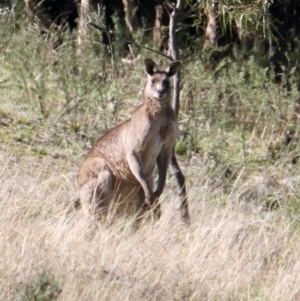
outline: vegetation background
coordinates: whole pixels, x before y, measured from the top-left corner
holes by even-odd
[[[0,300],[45,301],[64,300],[300,300],[300,227],[299,124],[299,92],[297,24],[299,18],[297,1],[243,1],[219,2],[217,8],[210,2],[185,3],[184,12],[193,11],[189,20],[179,22],[178,41],[182,61],[181,104],[179,115],[180,137],[176,146],[176,154],[186,178],[192,226],[187,227],[181,223],[174,180],[170,175],[161,200],[163,213],[159,222],[146,224],[137,231],[132,231],[130,218],[119,219],[112,224],[91,225],[76,207],[77,189],[76,176],[84,155],[98,137],[110,128],[128,118],[133,107],[141,103],[145,80],[142,57],[151,57],[161,65],[167,64],[164,58],[147,50],[132,47],[130,51],[120,36],[112,36],[111,44],[102,33],[88,27],[79,44],[77,29],[70,30],[48,18],[53,27],[45,28],[40,14],[35,14],[21,1],[1,2],[0,33],[0,291]],[[149,22],[140,23],[132,33],[122,16],[112,12],[115,33],[128,33],[135,42],[158,49],[149,33]],[[289,3],[294,8],[287,19],[274,18],[274,8]],[[215,16],[217,40],[211,41],[205,34],[211,15]],[[243,33],[254,37],[252,47],[242,42]],[[230,20],[246,20],[236,32]],[[91,10],[89,14],[96,24],[102,20]],[[224,24],[231,24],[226,32]],[[288,27],[287,20],[294,20]]]

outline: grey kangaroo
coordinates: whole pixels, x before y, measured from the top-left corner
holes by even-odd
[[[176,114],[172,107],[170,97],[170,77],[175,76],[181,62],[177,61],[171,62],[165,70],[158,69],[156,63],[147,57],[144,61],[144,66],[147,77],[147,81],[144,91],[144,102],[134,110],[130,119],[110,130],[98,140],[88,153],[81,166],[78,177],[80,201],[85,212],[92,215],[101,216],[106,216],[108,212],[120,214],[136,214],[141,217],[149,208],[154,208],[154,214],[155,218],[160,218],[160,207],[158,203],[158,199],[162,193],[165,185],[167,171],[178,134],[178,126]],[[156,164],[158,169],[158,182],[154,191],[154,172]]]

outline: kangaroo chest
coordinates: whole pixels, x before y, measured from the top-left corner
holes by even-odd
[[[142,144],[142,157],[144,162],[148,162],[145,165],[150,167],[155,165],[157,157],[162,150],[171,152],[175,144],[176,139],[178,131],[177,127],[177,123],[171,119],[170,119],[160,123],[159,124],[155,123],[151,125],[148,131]]]

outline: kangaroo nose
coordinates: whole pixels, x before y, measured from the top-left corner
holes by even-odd
[[[162,90],[158,90],[158,94],[160,97],[164,95],[165,91],[164,89],[160,89]]]

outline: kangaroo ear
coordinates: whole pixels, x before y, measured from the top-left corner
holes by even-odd
[[[152,76],[154,73],[158,71],[158,68],[155,62],[152,60],[148,58],[145,58],[144,61],[144,65],[145,71],[148,75]]]
[[[169,65],[165,70],[167,76],[170,77],[175,75],[179,69],[181,62],[179,61],[174,61],[169,64]]]

